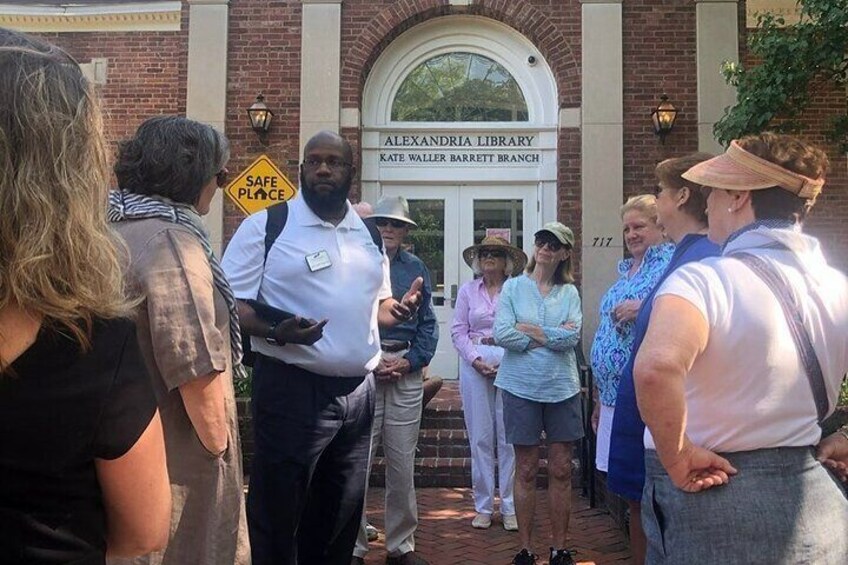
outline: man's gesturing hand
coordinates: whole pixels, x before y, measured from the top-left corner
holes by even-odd
[[[393,317],[401,321],[405,321],[411,319],[417,312],[422,299],[422,295],[421,291],[423,284],[423,277],[417,277],[413,282],[409,289],[399,302],[395,302],[392,306],[391,313]]]
[[[312,345],[323,337],[323,328],[329,320],[325,319],[319,322],[312,319],[296,316],[287,319],[278,323],[274,329],[274,338],[280,343],[286,343],[308,345]]]

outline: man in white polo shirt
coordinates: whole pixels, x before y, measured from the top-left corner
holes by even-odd
[[[350,145],[334,132],[319,132],[306,144],[301,171],[301,193],[289,203],[285,226],[264,260],[267,211],[246,218],[227,247],[222,264],[239,304],[242,331],[250,335],[256,361],[254,366],[252,408],[255,433],[255,453],[251,472],[247,510],[254,565],[347,565],[351,557],[363,505],[374,403],[374,378],[367,378],[381,360],[379,326],[390,326],[414,316],[421,298],[419,278],[400,301],[392,299],[388,259],[346,199],[355,173]],[[297,316],[274,324],[263,319],[244,300],[254,300]]]

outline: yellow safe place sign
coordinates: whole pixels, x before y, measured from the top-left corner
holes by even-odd
[[[227,187],[225,192],[240,209],[247,215],[258,212],[274,204],[290,200],[296,195],[297,189],[266,155],[261,155],[234,180]]]

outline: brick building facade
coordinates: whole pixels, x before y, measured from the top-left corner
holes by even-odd
[[[627,196],[653,190],[653,166],[660,160],[698,150],[719,151],[710,130],[734,95],[718,75],[723,59],[746,59],[744,38],[751,20],[744,1],[718,0],[189,0],[185,2],[124,0],[67,2],[48,0],[0,4],[0,25],[37,33],[66,48],[96,78],[107,113],[106,125],[111,141],[127,136],[145,117],[165,113],[186,114],[224,129],[232,145],[231,171],[239,170],[266,153],[295,184],[302,142],[318,129],[338,129],[353,145],[361,179],[355,186],[355,199],[399,193],[421,204],[420,212],[437,216],[432,227],[445,247],[432,255],[430,268],[438,272],[443,321],[449,316],[452,288],[471,277],[457,253],[489,227],[510,227],[512,239],[529,250],[533,231],[546,221],[559,218],[576,232],[588,337],[594,332],[594,315],[601,294],[615,276],[615,262],[623,253],[617,208]],[[454,53],[471,53],[497,73],[505,69],[524,94],[529,118],[522,122],[397,122],[388,114],[405,81],[423,64]],[[533,139],[527,154],[537,161],[517,166],[387,165],[381,161],[391,136],[463,135],[485,139],[492,134]],[[845,156],[829,146],[833,167],[828,187],[808,226],[821,238],[830,257],[842,269],[848,268],[848,172]],[[846,105],[845,89],[822,86],[807,112],[812,140],[825,144],[821,133],[828,112]],[[232,203],[224,200],[207,219],[214,237],[223,245],[244,216]],[[664,93],[679,110],[673,131],[662,145],[651,127],[650,112]],[[260,91],[275,114],[269,133],[259,136],[250,128],[245,111]],[[784,5],[780,0],[750,0],[748,8]],[[461,154],[457,147],[439,147],[443,155]]]

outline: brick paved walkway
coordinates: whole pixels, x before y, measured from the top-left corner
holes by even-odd
[[[418,490],[420,524],[416,536],[416,550],[433,565],[508,565],[518,548],[518,533],[504,531],[497,517],[489,530],[475,530],[470,525],[474,512],[470,488],[426,488]],[[577,551],[574,559],[579,563],[615,564],[622,565],[630,563],[630,556],[625,539],[606,512],[588,507],[588,502],[574,490],[573,509],[569,535],[570,548]],[[366,560],[367,565],[381,565],[386,561],[382,535],[384,490],[372,487],[369,491],[368,519],[381,530],[380,539],[372,544]],[[534,551],[541,556],[539,564],[547,563],[550,526],[547,516],[547,497],[541,490],[537,499],[537,524],[534,536]]]

